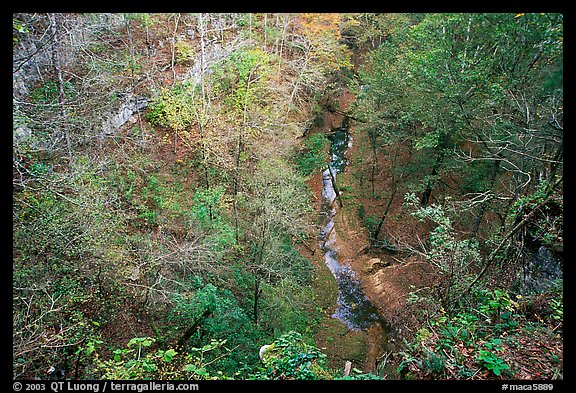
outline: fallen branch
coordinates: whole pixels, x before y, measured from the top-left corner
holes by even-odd
[[[329,112],[344,116],[355,121],[361,122],[362,123],[366,123],[366,120],[359,119],[339,109],[333,108],[328,108],[328,110]]]

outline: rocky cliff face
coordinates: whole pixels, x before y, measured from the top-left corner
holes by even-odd
[[[28,96],[37,88],[51,80],[56,80],[54,51],[58,52],[57,61],[59,69],[64,70],[64,81],[68,79],[69,72],[78,65],[79,52],[98,42],[100,34],[104,31],[110,32],[125,23],[125,16],[121,14],[85,14],[38,14],[34,16],[25,14],[13,16],[27,26],[27,31],[16,36],[13,45],[13,99],[14,113],[18,113]],[[135,112],[146,107],[146,100],[128,94],[124,100],[120,100],[115,109],[109,113],[98,114],[103,120],[101,129],[95,131],[103,136],[116,132],[119,128],[130,120]],[[27,124],[25,117],[15,120],[13,136],[18,142],[28,139],[34,134],[34,126]]]
[[[119,131],[125,124],[129,122],[133,124],[137,121],[135,114],[147,108],[148,104],[148,98],[130,94],[125,96],[124,100],[117,112],[108,114],[107,119],[103,121],[101,128],[101,136],[112,135]]]
[[[43,74],[47,73],[52,64],[46,50],[42,50],[46,43],[30,38],[18,43],[13,49],[13,97],[15,104],[30,93],[30,86],[33,86],[37,81],[41,80]]]
[[[21,14],[15,14],[14,18],[19,20],[27,26],[28,32],[18,35],[17,39],[13,46],[13,95],[15,100],[19,100],[30,93],[30,87],[39,81],[41,82],[52,73],[53,63],[52,51],[58,46],[59,60],[64,67],[73,67],[76,63],[78,51],[95,41],[94,37],[103,30],[110,31],[119,27],[125,20],[125,16],[121,14],[53,14],[56,27],[56,35],[51,28],[49,14]]]
[[[525,294],[528,293],[536,293],[547,290],[553,287],[558,280],[563,278],[563,264],[559,257],[549,248],[545,246],[540,246],[536,252],[532,252],[526,255],[525,264],[520,277],[521,292]]]

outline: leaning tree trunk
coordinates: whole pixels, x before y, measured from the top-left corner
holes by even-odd
[[[483,217],[489,201],[483,201],[480,205],[479,209],[474,226],[472,230],[471,237],[476,238],[479,229],[482,222]],[[500,166],[501,160],[495,160],[493,166],[492,171],[490,175],[489,182],[489,189],[493,189],[498,172]]]
[[[191,336],[197,331],[205,320],[207,318],[213,313],[210,309],[207,309],[200,315],[192,325],[190,328],[188,328],[181,338],[179,340],[177,344],[178,347],[183,347]]]
[[[392,190],[391,194],[381,218],[376,229],[372,235],[371,242],[372,246],[377,242],[378,238],[392,203],[394,199],[397,192],[399,182],[404,178],[402,172],[397,179],[393,171],[392,173]],[[397,148],[393,157],[393,167],[397,166],[397,160],[399,153]]]
[[[431,194],[432,193],[435,181],[434,179],[438,174],[444,158],[444,150],[442,149],[438,155],[435,163],[430,174],[430,180],[426,182],[426,187],[421,197],[420,203],[422,207],[428,205]]]
[[[394,182],[394,186],[386,207],[377,227],[372,236],[371,242],[374,244],[377,242],[379,234],[384,223],[389,210],[395,196],[398,187],[396,182]]]
[[[454,122],[452,120],[451,124],[450,129],[447,133],[443,135],[441,144],[438,148],[438,152],[435,163],[430,174],[430,180],[426,183],[426,187],[422,195],[420,203],[421,203],[421,206],[426,206],[429,202],[430,197],[434,186],[436,182],[435,179],[438,175],[447,152],[448,147],[451,139],[456,130]]]

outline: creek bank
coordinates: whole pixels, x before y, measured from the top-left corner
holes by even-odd
[[[335,244],[338,250],[338,261],[354,272],[364,294],[378,310],[380,315],[387,323],[386,331],[378,324],[374,324],[366,331],[354,331],[332,316],[337,309],[334,291],[338,293],[337,284],[326,264],[320,245],[309,253],[309,257],[325,284],[319,289],[318,296],[322,301],[325,317],[319,327],[315,336],[318,346],[326,353],[334,368],[343,368],[346,360],[353,360],[353,366],[366,372],[370,371],[388,379],[398,379],[395,370],[402,357],[398,354],[402,349],[401,338],[410,336],[415,331],[417,322],[407,301],[409,292],[430,284],[430,265],[418,255],[396,254],[370,249],[369,234],[358,214],[358,206],[363,205],[379,210],[378,203],[367,190],[368,183],[363,184],[357,177],[359,168],[369,149],[369,141],[367,135],[356,128],[357,124],[352,118],[349,129],[353,142],[347,152],[350,167],[339,175],[337,185],[343,193],[342,197],[344,204],[334,218]],[[349,90],[344,90],[331,101],[336,102],[337,112],[325,110],[321,121],[309,130],[309,135],[317,133],[330,134],[331,130],[340,127],[355,96]],[[418,226],[406,221],[396,222],[394,218],[402,208],[401,198],[397,197],[391,207],[385,233],[395,233],[408,238],[418,235]],[[312,206],[317,217],[322,217],[322,175],[319,171],[311,176],[308,183],[313,193]],[[382,169],[376,180],[383,189],[390,183],[389,175],[394,161],[384,154],[379,157]],[[320,223],[321,228],[326,223]]]
[[[369,323],[364,330],[351,328],[333,316],[337,311],[339,290],[337,282],[326,262],[321,241],[308,249],[301,249],[302,254],[310,260],[315,267],[316,275],[317,306],[322,310],[324,316],[316,328],[315,339],[317,345],[327,356],[331,368],[342,369],[347,361],[351,361],[353,367],[391,379],[395,378],[395,370],[391,367],[392,349],[387,347],[390,345],[388,331],[379,323]],[[337,222],[334,231],[334,245],[338,250],[339,264],[346,266],[348,271],[356,277],[359,288],[365,289],[366,283],[355,263],[358,251],[368,244],[359,226],[352,227],[348,225],[348,209],[340,209],[335,218]],[[328,134],[333,130],[341,126],[345,118],[344,114],[355,95],[345,89],[335,98],[342,113],[336,113],[325,110],[322,115],[322,121],[309,130],[309,134],[319,133]],[[322,218],[323,201],[322,192],[323,176],[319,170],[310,176],[308,183],[312,191],[311,203],[316,217]],[[318,225],[324,226],[325,222]]]
[[[345,117],[341,126],[332,130],[328,137],[330,144],[331,161],[323,172],[322,177],[322,192],[323,206],[322,210],[326,217],[325,225],[320,234],[321,249],[323,250],[326,264],[329,268],[338,283],[338,291],[337,308],[333,316],[344,323],[352,330],[367,330],[373,323],[380,323],[383,328],[385,324],[376,308],[364,294],[360,283],[355,272],[348,266],[339,261],[338,248],[336,241],[337,233],[333,222],[338,210],[338,205],[343,206],[339,191],[336,185],[338,175],[346,170],[347,161],[346,152],[352,144],[352,139],[348,131],[349,119]]]

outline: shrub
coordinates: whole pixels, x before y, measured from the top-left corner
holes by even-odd
[[[313,172],[324,167],[327,163],[325,151],[327,145],[329,141],[323,134],[314,134],[305,140],[301,149],[296,152],[294,160],[297,168],[303,175],[308,176]]]
[[[502,371],[510,370],[510,366],[507,365],[494,351],[501,351],[501,339],[495,338],[490,341],[484,344],[485,349],[479,349],[477,359],[484,368],[494,373],[494,375],[499,376],[501,375]]]
[[[211,340],[210,343],[197,348],[191,348],[187,353],[173,348],[165,349],[154,349],[156,339],[148,337],[137,337],[131,339],[125,347],[111,350],[111,358],[101,359],[96,351],[92,350],[95,358],[96,371],[101,379],[143,380],[150,379],[223,379],[227,378],[220,372],[215,376],[210,375],[206,368],[209,357],[207,354],[223,346],[227,342],[223,340]]]
[[[263,352],[262,359],[266,369],[255,375],[255,379],[279,379],[283,380],[302,379],[308,380],[327,379],[332,379],[332,377],[325,367],[325,362],[326,356],[322,353],[313,345],[306,344],[301,334],[297,332],[292,331],[283,335],[277,339]]]
[[[190,60],[194,57],[195,52],[191,42],[183,40],[179,40],[175,43],[176,57],[176,62],[180,64],[180,63],[184,63]]]

